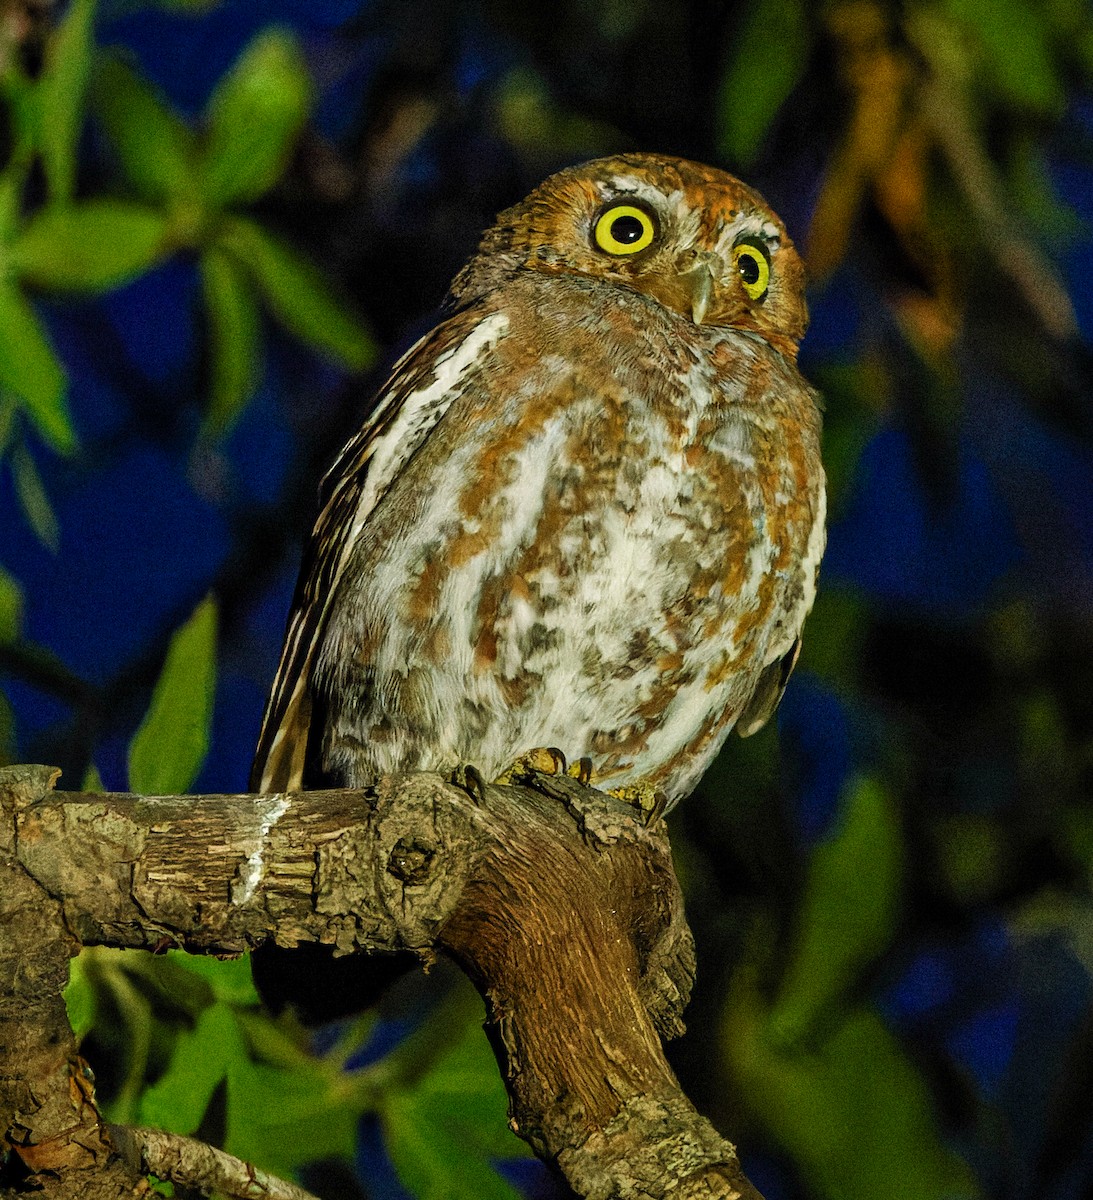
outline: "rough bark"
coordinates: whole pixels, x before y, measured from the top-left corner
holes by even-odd
[[[312,1194],[293,1184],[279,1179],[213,1147],[194,1139],[152,1129],[123,1126],[110,1126],[109,1131],[119,1154],[133,1170],[154,1174],[157,1178],[189,1186],[198,1179],[209,1189],[215,1189],[217,1196],[235,1200],[317,1200]]]
[[[373,789],[266,796],[149,797],[52,792],[55,771],[23,767],[0,771],[0,984],[0,1185],[13,1195],[33,1185],[50,1198],[142,1195],[139,1155],[120,1156],[95,1106],[90,1077],[76,1051],[61,999],[69,956],[91,944],[225,954],[241,952],[271,937],[283,946],[316,939],[347,951],[414,950],[424,959],[447,952],[466,969],[488,1000],[493,1042],[510,1092],[513,1127],[585,1197],[760,1197],[741,1174],[735,1152],[689,1104],[666,1062],[659,1037],[679,1034],[693,974],[693,951],[663,821],[648,829],[631,808],[565,777],[539,778],[537,788],[488,788],[476,796],[428,774],[384,779]]]
[[[66,923],[61,899],[42,888],[20,861],[20,821],[53,785],[59,773],[44,767],[19,767],[0,771],[0,803],[4,807],[0,824],[0,1152],[6,1156],[0,1163],[6,1195],[36,1188],[45,1199],[81,1196],[94,1200],[147,1195],[144,1179],[114,1156],[112,1145],[94,1105],[90,1071],[78,1054],[61,994],[68,977],[68,959],[79,950],[79,942]]]

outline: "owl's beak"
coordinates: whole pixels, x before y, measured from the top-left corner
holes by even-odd
[[[701,325],[709,307],[713,291],[714,276],[711,263],[704,258],[693,266],[680,274],[679,279],[683,285],[685,294],[690,303],[692,317],[696,325]]]

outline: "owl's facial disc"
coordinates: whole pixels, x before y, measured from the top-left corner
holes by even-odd
[[[722,171],[677,159],[638,154],[614,156],[569,168],[549,178],[524,201],[503,213],[483,238],[479,252],[452,282],[452,300],[462,306],[498,290],[516,273],[570,274],[625,287],[648,296],[690,324],[745,330],[759,335],[792,359],[807,324],[803,266],[783,226],[758,193]]]

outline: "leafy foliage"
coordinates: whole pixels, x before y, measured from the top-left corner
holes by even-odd
[[[815,849],[801,896],[801,909],[786,969],[768,1019],[770,1034],[788,1046],[799,1046],[812,1040],[821,1021],[842,1009],[855,990],[860,973],[871,966],[892,941],[898,914],[901,852],[898,812],[883,786],[876,779],[862,779],[849,783],[841,816],[843,828]]]
[[[206,599],[172,638],[164,667],[152,696],[151,706],[133,738],[129,752],[129,786],[132,791],[155,795],[187,792],[192,784],[207,754],[215,684],[217,609],[212,599]]]
[[[0,385],[20,399],[25,414],[42,438],[54,449],[61,452],[71,452],[75,446],[75,436],[65,396],[64,374],[32,308],[17,289],[0,284],[0,377]]]
[[[725,157],[746,167],[755,161],[768,128],[798,82],[807,62],[811,35],[805,5],[799,0],[758,0],[743,13],[743,24],[734,41],[734,50],[723,79],[718,99],[719,149]]]
[[[91,67],[93,48],[93,23],[97,0],[73,0],[47,47],[45,67],[38,81],[39,131],[41,156],[52,202],[61,206],[68,204],[74,193],[77,168],[77,146],[82,126],[85,94]]]
[[[391,1160],[402,1182],[416,1196],[431,1198],[511,1200],[518,1194],[490,1165],[492,1159],[513,1158],[524,1152],[505,1125],[505,1098],[492,1056],[484,1056],[485,1042],[477,1021],[470,1023],[464,1020],[456,1027],[458,1040],[438,1053],[424,1073],[386,1090],[379,1107]]]
[[[200,183],[202,195],[209,208],[217,211],[231,204],[252,202],[268,191],[281,175],[311,107],[311,81],[295,41],[280,31],[271,31],[257,36],[210,97]]]
[[[5,78],[16,150],[0,180],[0,231],[12,281],[48,293],[86,294],[115,288],[148,271],[180,249],[204,249],[216,259],[206,272],[218,285],[207,287],[212,367],[209,431],[221,435],[235,420],[259,383],[261,358],[257,317],[250,295],[226,275],[217,247],[222,213],[231,206],[252,203],[271,189],[283,174],[313,101],[310,80],[295,40],[282,30],[259,33],[209,99],[202,136],[196,136],[143,80],[118,60],[105,59],[96,72],[94,39],[95,0],[74,0],[47,43],[45,67],[32,83],[13,62]],[[329,296],[325,282],[296,252],[252,222],[236,217],[227,238],[256,256],[258,293],[294,332],[346,366],[359,370],[370,361],[374,347],[356,320]],[[71,452],[76,442],[65,399],[65,377],[34,310],[11,284],[0,292],[0,383],[18,396],[37,431],[56,451]],[[103,196],[84,201],[75,199],[79,144],[85,121],[85,98],[94,71],[97,107],[129,183],[141,202]],[[24,220],[21,201],[33,157],[39,157],[48,183],[48,203]]]
[[[410,1039],[377,1059],[366,1054],[378,1031],[374,1017],[347,1024],[323,1050],[290,1018],[274,1020],[262,1011],[252,985],[248,960],[220,961],[190,957],[174,950],[162,957],[98,949],[85,951],[75,962],[66,998],[74,1028],[94,1041],[99,1055],[112,1046],[112,1062],[126,1064],[121,1085],[103,1088],[110,1118],[213,1138],[229,1152],[289,1179],[316,1160],[354,1160],[358,1123],[368,1114],[379,1114],[395,1168],[407,1187],[422,1195],[512,1197],[515,1192],[491,1167],[491,1159],[520,1157],[526,1152],[504,1125],[505,1096],[495,1062],[480,1028],[482,1006],[466,982],[444,1000]]]
[[[45,209],[24,226],[8,250],[15,270],[28,285],[44,289],[90,292],[112,288],[152,266],[161,256],[167,226],[163,216],[143,206],[111,200],[97,200],[80,205]]]

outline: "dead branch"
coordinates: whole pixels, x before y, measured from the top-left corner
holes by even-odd
[[[220,1150],[194,1139],[153,1129],[111,1125],[109,1131],[118,1153],[132,1169],[193,1188],[197,1181],[229,1200],[318,1200],[312,1194],[295,1185],[276,1178]]]
[[[693,950],[663,822],[647,829],[630,807],[563,777],[542,780],[539,789],[490,787],[477,798],[432,774],[387,778],[369,790],[270,795],[158,797],[53,792],[56,772],[42,766],[0,769],[0,1149],[0,1187],[13,1196],[33,1189],[47,1199],[146,1195],[136,1134],[113,1135],[96,1108],[90,1075],[78,1056],[61,998],[69,957],[87,944],[158,949],[174,944],[194,953],[238,954],[272,938],[281,946],[321,940],[345,952],[413,950],[424,959],[446,952],[464,967],[487,999],[492,1040],[508,1087],[513,1128],[582,1195],[596,1199],[667,1196],[762,1200],[741,1173],[734,1149],[690,1106],[664,1057],[659,1036],[679,1034],[693,974]],[[211,1176],[187,1183],[221,1187]]]

